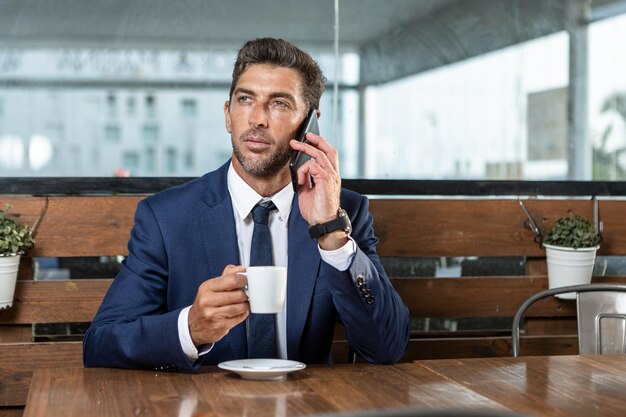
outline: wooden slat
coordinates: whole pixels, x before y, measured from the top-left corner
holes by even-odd
[[[0,344],[0,368],[20,370],[32,370],[36,368],[42,368],[66,366],[82,366],[82,342],[52,342],[50,343],[30,343]]]
[[[374,217],[376,233],[381,240],[378,250],[381,256],[525,256],[544,257],[545,253],[534,243],[532,233],[523,226],[525,217],[516,200],[438,200],[383,199],[371,201],[371,211]],[[145,196],[52,196],[39,231],[37,244],[30,256],[52,257],[57,256],[111,256],[128,254],[126,246],[136,205]],[[626,222],[622,215],[626,201],[600,201],[600,213],[605,225],[605,240],[599,253],[606,255],[626,255],[626,240],[620,238],[626,233]],[[583,200],[528,200],[525,204],[543,229],[547,228],[559,217],[565,215],[569,209],[591,218],[593,214],[592,202]],[[5,196],[0,196],[0,206],[9,200],[14,206],[13,212],[20,214],[25,221],[32,224],[44,204],[45,197]]]
[[[22,325],[0,325],[0,343],[24,343],[32,341],[32,325],[26,324]],[[0,311],[0,318],[2,314]]]
[[[24,371],[0,368],[0,406],[4,407],[9,406],[21,406],[25,405],[33,373],[33,371]],[[2,416],[2,409],[0,409],[0,416]],[[7,415],[12,415],[7,412]]]
[[[535,293],[548,287],[546,277],[521,277],[444,278],[397,278],[392,280],[394,285],[409,308],[412,316],[419,317],[511,317],[524,300]],[[107,279],[95,280],[29,281],[18,281],[14,307],[7,311],[0,312],[0,323],[23,323],[87,322],[91,321],[112,281]],[[553,298],[542,302],[528,312],[528,316],[575,316],[575,307],[573,301],[564,301]]]
[[[516,276],[511,277],[415,278],[393,278],[392,282],[414,317],[512,317],[519,306],[532,294],[547,288],[547,277],[536,277]],[[12,309],[0,312],[0,324],[56,323],[73,322],[88,322],[92,320],[112,280],[107,279],[39,281],[18,281],[16,292],[16,300]],[[551,298],[538,303],[528,311],[527,317],[574,317],[576,314],[574,301]],[[626,277],[596,277],[593,282],[626,282]]]
[[[377,252],[382,256],[545,256],[544,252],[534,243],[532,232],[522,226],[526,218],[517,200],[372,200],[371,211],[375,219],[375,230],[381,241]],[[593,213],[593,202],[577,200],[531,200],[524,203],[532,215],[536,215],[540,227],[545,228],[572,209],[577,213],[590,217]],[[626,245],[622,244],[613,248],[626,254]]]
[[[435,359],[512,356],[511,338],[507,336],[500,337],[430,338],[417,339],[412,338],[405,354],[399,362],[411,362],[416,360]],[[522,337],[520,341],[520,350],[523,355],[530,356],[578,354],[578,340],[576,335],[547,335],[545,336]],[[335,363],[345,363],[348,359],[348,346],[345,340],[333,341],[332,351]]]
[[[412,339],[406,352],[402,359],[403,362],[425,359],[464,358],[512,356],[511,337],[477,337],[470,338]],[[533,356],[542,355],[561,355],[578,353],[578,340],[576,336],[569,336],[550,336],[522,337],[520,341],[520,350],[523,355]]]
[[[396,278],[391,281],[410,310],[411,316],[416,317],[512,317],[519,306],[531,295],[547,287],[547,279],[543,277],[525,277],[495,278],[491,277],[475,278],[436,278],[410,279]],[[555,314],[564,312],[556,301],[548,300],[548,306],[539,314]],[[575,310],[570,308],[569,314],[575,314]]]
[[[80,322],[89,322],[93,319],[112,280],[108,279],[83,279],[79,280],[41,281],[18,281],[15,298],[14,305],[10,310],[0,312],[0,324],[53,323]]]
[[[392,200],[371,200],[371,211],[375,221],[375,230],[381,241],[377,252],[382,256],[520,256],[545,257],[545,252],[533,241],[534,235],[522,225],[526,218],[517,200],[410,200],[404,199]],[[623,215],[626,201],[599,201],[600,219],[604,221],[604,241],[598,254],[603,255],[626,255],[626,241],[622,237],[626,232],[626,221]],[[569,209],[588,218],[593,219],[593,202],[581,200],[526,200],[525,205],[541,229],[547,230],[558,218],[567,215]]]
[[[601,248],[598,254],[624,254],[624,248],[626,245],[626,239],[623,238],[626,234],[626,216],[624,216],[626,209],[626,201],[601,201],[599,207],[599,218],[604,222],[603,236],[604,240],[601,244]]]
[[[574,335],[578,333],[577,320],[575,317],[569,318],[548,318],[532,317],[524,319],[523,330],[524,334],[528,336],[553,335]]]
[[[136,205],[144,196],[117,196],[85,197],[63,196],[63,197],[48,197],[48,207],[39,227],[35,249],[28,254],[32,257],[110,256],[127,255],[127,243],[133,223],[133,217]],[[45,197],[6,196],[0,196],[0,207],[4,207],[5,202],[10,202],[13,207],[12,212],[19,215],[24,222],[32,225],[45,203]]]
[[[23,280],[33,280],[33,260],[32,258],[24,256],[20,258],[20,263],[18,269],[18,279]]]
[[[547,264],[545,256],[544,258],[526,258],[526,275],[532,276],[537,275],[547,275]]]
[[[392,282],[404,301],[413,317],[512,317],[523,302],[532,295],[548,287],[547,277],[537,277],[515,276],[513,277],[474,277],[452,278],[393,278]],[[574,317],[576,313],[575,302],[570,300],[562,300],[553,297],[538,302],[528,310],[526,317]],[[626,277],[595,277],[593,282],[626,282]]]

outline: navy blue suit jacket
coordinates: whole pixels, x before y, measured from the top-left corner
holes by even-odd
[[[238,324],[206,354],[193,364],[188,360],[180,345],[177,323],[180,310],[192,304],[200,284],[208,278],[220,276],[227,264],[240,264],[232,205],[227,186],[227,164],[217,170],[185,184],[160,192],[140,202],[135,213],[135,223],[128,246],[129,253],[84,338],[83,346],[85,366],[180,370],[192,370],[203,364],[216,364],[222,361],[247,357],[245,323]],[[386,276],[375,250],[378,240],[375,235],[366,197],[342,189],[341,205],[349,214],[353,227],[352,235],[358,245],[357,253],[348,270],[341,272],[321,260],[316,240],[309,238],[307,223],[300,214],[296,195],[292,204],[288,232],[287,347],[289,358],[307,363],[329,363],[334,328],[338,317],[345,327],[349,344],[366,360],[376,363],[391,363],[400,359],[407,347],[409,335],[409,315],[406,307]],[[370,305],[355,282],[360,275],[375,299]]]

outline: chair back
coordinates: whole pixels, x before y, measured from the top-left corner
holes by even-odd
[[[579,347],[579,354],[626,354],[626,292],[617,292],[601,291],[599,292],[582,292],[578,294],[577,300]]]
[[[520,328],[524,313],[529,307],[537,301],[547,297],[565,293],[575,292],[577,296],[577,312],[579,331],[579,354],[626,354],[626,284],[607,284],[603,283],[569,286],[545,290],[537,293],[528,298],[518,309],[513,319],[512,334],[513,356],[518,357],[520,353]]]

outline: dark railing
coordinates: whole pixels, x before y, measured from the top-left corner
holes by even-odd
[[[600,196],[626,196],[626,182],[600,181],[486,181],[464,180],[391,180],[369,179],[345,179],[342,183],[344,187],[366,195],[441,196]],[[192,179],[187,177],[141,177],[123,178],[101,177],[0,177],[0,194],[49,195],[87,195],[134,194],[152,194],[169,187],[184,183]]]

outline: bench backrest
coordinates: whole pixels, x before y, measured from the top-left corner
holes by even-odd
[[[525,216],[517,200],[509,199],[371,199],[371,208],[380,242],[378,252],[381,257],[520,256],[528,258],[526,275],[452,278],[421,277],[417,279],[392,277],[395,286],[408,306],[413,317],[442,318],[469,317],[512,317],[516,309],[527,297],[547,287],[544,253],[534,241],[532,232],[524,227]],[[113,279],[78,279],[51,281],[34,281],[30,258],[37,257],[121,256],[127,254],[127,245],[135,208],[144,195],[90,196],[41,196],[1,195],[0,207],[9,202],[24,221],[32,225],[43,207],[47,206],[39,227],[36,248],[23,260],[13,308],[0,313],[0,368],[3,379],[13,383],[0,385],[0,406],[24,405],[32,371],[39,367],[82,366],[81,342],[34,342],[31,327],[36,323],[90,322]],[[509,334],[486,332],[432,334],[415,332],[404,360],[511,355]],[[576,353],[575,307],[573,303],[550,299],[537,304],[527,315],[531,319],[530,336],[523,339],[523,351],[528,354]],[[600,250],[600,255],[626,255],[626,217],[622,214],[626,208],[626,201],[600,201],[599,207],[604,226],[604,241]],[[572,199],[568,200],[528,200],[524,203],[543,228],[570,210],[593,219],[593,202]],[[338,329],[334,351],[336,362],[347,360],[348,348],[343,336]],[[623,277],[597,278],[598,282],[626,282]]]

